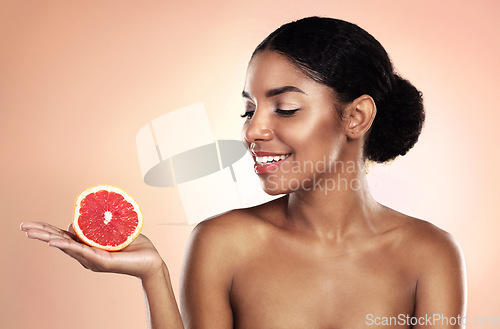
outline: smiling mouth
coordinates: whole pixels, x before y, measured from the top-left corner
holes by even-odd
[[[290,152],[289,154],[270,156],[256,156],[255,159],[256,164],[261,165],[265,165],[281,161],[287,158],[292,154]]]

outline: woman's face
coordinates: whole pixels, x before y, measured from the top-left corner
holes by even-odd
[[[264,190],[272,195],[292,192],[299,189],[306,190],[318,188],[321,180],[335,175],[333,163],[344,158],[343,151],[346,138],[342,131],[342,122],[335,108],[333,92],[330,88],[309,78],[284,56],[274,51],[262,51],[254,56],[249,65],[243,93],[245,108],[246,120],[243,127],[242,136],[244,142],[254,158],[256,172],[259,176]]]

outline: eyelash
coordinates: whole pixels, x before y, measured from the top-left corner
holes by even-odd
[[[284,116],[291,116],[295,114],[299,109],[300,111],[300,108],[291,110],[286,110],[276,109],[275,112],[277,113]]]
[[[294,115],[298,110],[299,112],[300,108],[298,109],[290,110],[286,110],[276,109],[275,112],[280,115],[288,117]],[[248,111],[241,115],[242,118],[246,118],[251,119],[254,113],[254,111]]]
[[[246,112],[244,114],[240,115],[243,119],[244,118],[246,117],[250,119],[253,115],[254,111],[248,111]]]

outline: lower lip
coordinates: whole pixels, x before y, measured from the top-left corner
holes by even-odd
[[[255,163],[254,165],[254,169],[256,174],[264,174],[277,171],[278,168],[288,157],[284,159],[279,161],[268,164],[259,164]]]

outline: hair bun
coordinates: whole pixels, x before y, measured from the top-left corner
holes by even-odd
[[[377,113],[372,126],[368,139],[365,144],[365,154],[367,159],[380,163],[388,161],[393,159],[400,155],[404,155],[414,146],[418,139],[424,124],[425,116],[422,93],[418,90],[408,81],[395,74],[392,89],[384,100],[377,105]]]

